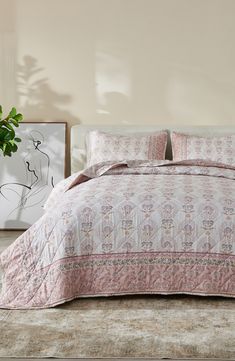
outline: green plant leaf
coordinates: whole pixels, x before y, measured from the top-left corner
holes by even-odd
[[[5,148],[4,155],[11,156],[11,145],[8,143],[7,143]]]
[[[23,115],[20,113],[18,113],[15,117],[14,115],[14,119],[19,122],[20,121],[24,120],[23,119]]]
[[[4,143],[2,147],[3,152],[5,152],[5,151],[7,144],[8,143]]]
[[[15,107],[12,108],[7,117],[3,118],[2,117],[3,111],[2,113],[2,108],[0,105],[0,152],[2,152],[4,156],[7,156],[11,157],[13,153],[17,151],[18,147],[17,143],[21,142],[21,139],[17,137],[16,136],[15,132],[14,127],[19,127],[19,122],[23,119],[23,115],[19,113],[17,113],[17,111]]]
[[[4,127],[1,127],[0,130],[0,136],[5,134],[9,131]]]
[[[13,118],[17,115],[17,111],[15,107],[13,107],[10,112],[8,116],[9,118]]]
[[[18,148],[18,147],[15,143],[13,144],[12,145],[11,150],[12,152],[16,152]]]
[[[10,130],[8,130],[5,128],[0,128],[0,141],[4,142],[5,138],[7,135],[9,131]]]
[[[5,122],[4,125],[6,127],[11,131],[15,131],[14,130],[11,124],[7,122]]]
[[[13,139],[14,139],[15,135],[15,132],[13,131],[9,131],[6,135],[5,133],[5,138],[4,136],[5,141],[9,141]]]
[[[18,121],[12,118],[10,120],[12,124],[14,124],[15,127],[19,127]]]

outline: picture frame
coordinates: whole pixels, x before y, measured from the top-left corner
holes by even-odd
[[[39,122],[21,122],[19,126],[16,130],[16,135],[22,140],[18,145],[18,150],[9,157],[0,155],[0,229],[9,230],[23,230],[27,229],[43,215],[44,211],[43,206],[50,193],[57,183],[66,177],[66,160],[67,146],[66,142],[67,136],[67,122]]]

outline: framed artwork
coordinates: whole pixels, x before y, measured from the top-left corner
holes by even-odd
[[[56,184],[65,177],[66,141],[67,123],[57,122],[52,122],[48,123],[44,122],[22,122],[16,131],[17,137],[21,138],[21,143],[18,143],[18,151],[10,157],[4,157],[0,154],[0,229],[27,229],[44,214],[43,206],[51,191]]]

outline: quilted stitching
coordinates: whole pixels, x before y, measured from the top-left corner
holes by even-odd
[[[40,308],[52,306],[80,296],[143,293],[177,293],[231,295],[235,295],[235,170],[222,167],[212,167],[169,164],[163,167],[141,163],[139,168],[137,162],[133,168],[124,166],[108,171],[101,177],[90,180],[64,192],[76,176],[60,184],[48,201],[46,214],[0,256],[0,260],[5,272],[3,283],[5,292],[1,294],[0,307],[17,308]],[[89,171],[95,176],[96,168]]]

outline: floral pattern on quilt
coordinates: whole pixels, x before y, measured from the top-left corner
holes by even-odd
[[[202,295],[217,295],[235,297],[235,167],[207,162],[144,162],[130,161],[113,164],[109,162],[97,165],[73,176],[59,184],[48,199],[45,214],[0,255],[0,264],[4,271],[3,286],[0,298],[0,308],[44,308],[53,306],[78,297],[103,296],[126,294],[169,294],[182,293]]]

